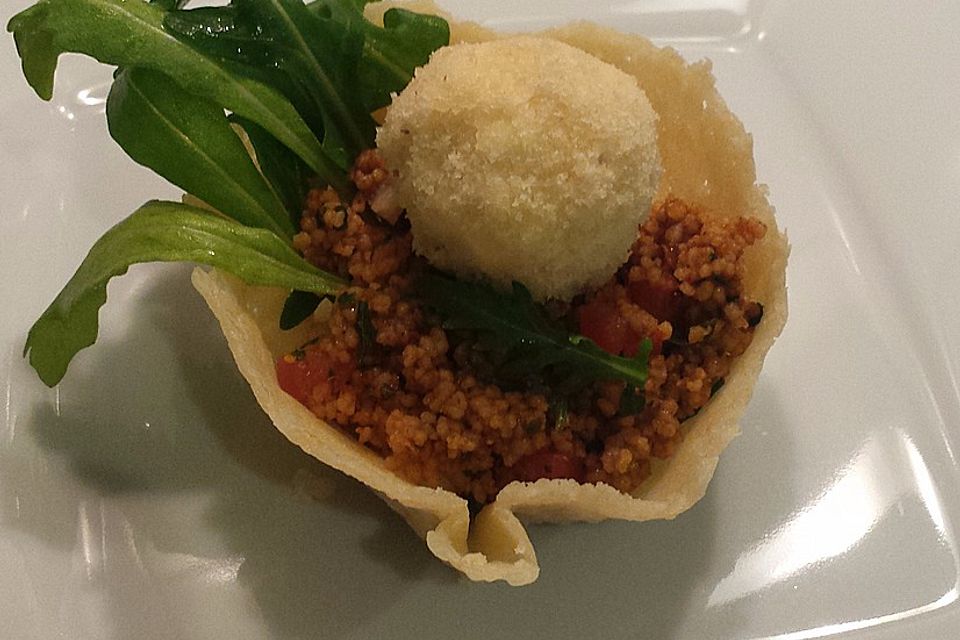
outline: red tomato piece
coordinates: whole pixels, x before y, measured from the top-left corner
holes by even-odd
[[[650,352],[650,356],[659,356],[662,352],[662,348],[664,341],[662,334],[658,331],[651,337],[652,347]]]
[[[625,319],[621,316],[615,304],[608,301],[593,299],[579,309],[579,327],[580,333],[590,339],[607,352],[616,355],[624,354],[633,355],[636,351],[640,338],[629,326]]]
[[[513,467],[514,479],[524,482],[532,482],[542,478],[553,479],[569,478],[582,482],[584,478],[584,468],[583,461],[549,449],[545,449],[521,458]]]
[[[659,320],[674,323],[679,316],[682,297],[679,291],[672,283],[666,282],[655,284],[644,280],[629,283],[628,292],[631,301],[639,306]]]
[[[291,355],[285,355],[278,359],[276,365],[276,370],[279,386],[287,393],[292,396],[302,404],[306,405],[314,385],[312,378],[314,372],[308,360],[304,358],[298,359]]]
[[[316,386],[322,383],[327,387],[327,392],[336,394],[341,392],[346,385],[350,383],[354,368],[350,363],[331,363],[328,354],[322,351],[308,349],[298,357],[292,354],[284,355],[276,361],[276,370],[279,386],[287,393],[306,406]]]

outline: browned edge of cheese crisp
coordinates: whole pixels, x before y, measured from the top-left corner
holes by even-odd
[[[278,319],[286,291],[247,286],[227,274],[196,269],[192,279],[219,321],[241,373],[278,429],[308,454],[366,484],[402,515],[437,557],[475,581],[503,580],[515,586],[534,582],[540,572],[533,546],[518,516],[528,521],[575,521],[671,519],[702,498],[722,451],[739,432],[738,421],[748,402],[766,354],[786,323],[786,264],[789,248],[785,235],[778,229],[765,187],[757,184],[750,136],[717,93],[708,61],[688,64],[672,49],[659,49],[645,39],[583,22],[539,33],[580,48],[636,77],[659,117],[658,140],[663,168],[657,201],[673,196],[700,208],[711,218],[755,217],[767,226],[767,234],[744,254],[747,270],[743,292],[763,305],[763,316],[746,351],[736,360],[723,387],[696,416],[683,423],[685,437],[672,458],[655,464],[652,476],[631,496],[606,485],[543,479],[533,483],[510,483],[471,520],[467,501],[449,491],[414,485],[387,469],[382,458],[340,430],[323,422],[277,385],[275,360],[320,330],[320,324],[308,322],[289,333],[278,330]],[[498,35],[475,24],[451,21],[451,43],[485,41]],[[401,5],[419,11],[438,12],[432,3],[408,2]],[[378,16],[395,2],[367,5],[368,15]]]

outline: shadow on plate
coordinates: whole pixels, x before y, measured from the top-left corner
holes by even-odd
[[[99,589],[117,638],[135,637],[180,638],[198,637],[198,618],[215,614],[238,615],[248,621],[224,620],[222,630],[263,625],[277,638],[314,637],[319,629],[335,638],[363,628],[372,611],[388,609],[408,581],[451,582],[457,578],[430,555],[419,538],[381,501],[361,485],[305,455],[271,426],[234,366],[214,320],[189,283],[189,269],[167,267],[136,285],[137,272],[114,304],[106,308],[100,343],[76,360],[58,392],[46,392],[30,371],[18,372],[16,395],[42,397],[24,408],[14,439],[0,447],[0,520],[6,526],[23,531],[73,557],[71,576],[38,578],[33,587],[46,583],[50,592],[40,600],[59,599],[58,608],[72,609],[70,583]],[[238,614],[233,607],[252,598],[252,610]],[[121,326],[118,320],[121,310],[128,320]]]
[[[639,523],[607,522],[591,525],[540,525],[529,527],[542,569],[538,582],[522,590],[471,585],[465,589],[476,604],[464,607],[460,594],[441,593],[437,598],[437,607],[459,607],[460,629],[482,629],[490,637],[585,638],[623,639],[738,638],[749,625],[749,609],[739,606],[710,606],[711,594],[736,565],[743,542],[728,537],[742,530],[765,533],[762,511],[753,502],[769,492],[758,487],[755,474],[733,466],[762,456],[781,473],[763,481],[775,493],[789,494],[793,480],[790,476],[792,450],[790,433],[778,432],[778,425],[786,424],[775,389],[760,383],[750,415],[763,417],[744,425],[745,434],[736,440],[722,460],[704,499],[674,520]],[[773,451],[760,432],[768,429],[777,446]]]

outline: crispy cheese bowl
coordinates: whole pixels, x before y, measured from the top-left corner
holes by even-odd
[[[717,465],[719,455],[734,437],[766,354],[784,325],[787,314],[785,271],[789,247],[785,236],[779,231],[764,187],[757,184],[750,137],[716,91],[708,62],[688,64],[673,50],[657,48],[646,39],[582,23],[537,34],[579,48],[636,78],[658,116],[657,133],[662,171],[655,202],[672,197],[699,208],[709,218],[726,219],[749,215],[766,225],[767,233],[744,252],[744,294],[762,305],[763,316],[746,351],[735,360],[723,386],[695,416],[683,422],[683,439],[669,459],[655,462],[650,477],[629,495],[606,484],[582,484],[569,478],[509,483],[472,518],[467,500],[447,490],[416,485],[389,469],[383,458],[340,429],[321,420],[278,385],[276,360],[324,330],[321,318],[311,319],[290,333],[278,330],[278,319],[287,291],[250,286],[220,271],[195,269],[192,281],[218,319],[239,368],[265,411],[284,435],[310,455],[368,485],[410,524],[434,555],[473,580],[525,585],[536,580],[539,570],[536,554],[520,518],[529,521],[575,521],[672,519],[701,499]],[[450,22],[452,43],[489,41],[499,36],[474,24]],[[385,4],[368,6],[368,15],[383,15]]]

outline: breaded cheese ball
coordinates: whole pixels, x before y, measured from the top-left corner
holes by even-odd
[[[479,44],[459,44],[439,49],[393,102],[376,139],[388,168],[394,173],[391,203],[408,211],[415,250],[435,266],[470,278],[485,277],[506,288],[514,279],[526,285],[537,299],[567,299],[610,278],[625,260],[641,223],[649,213],[660,173],[655,113],[634,78],[573,46],[544,38],[516,37]]]

